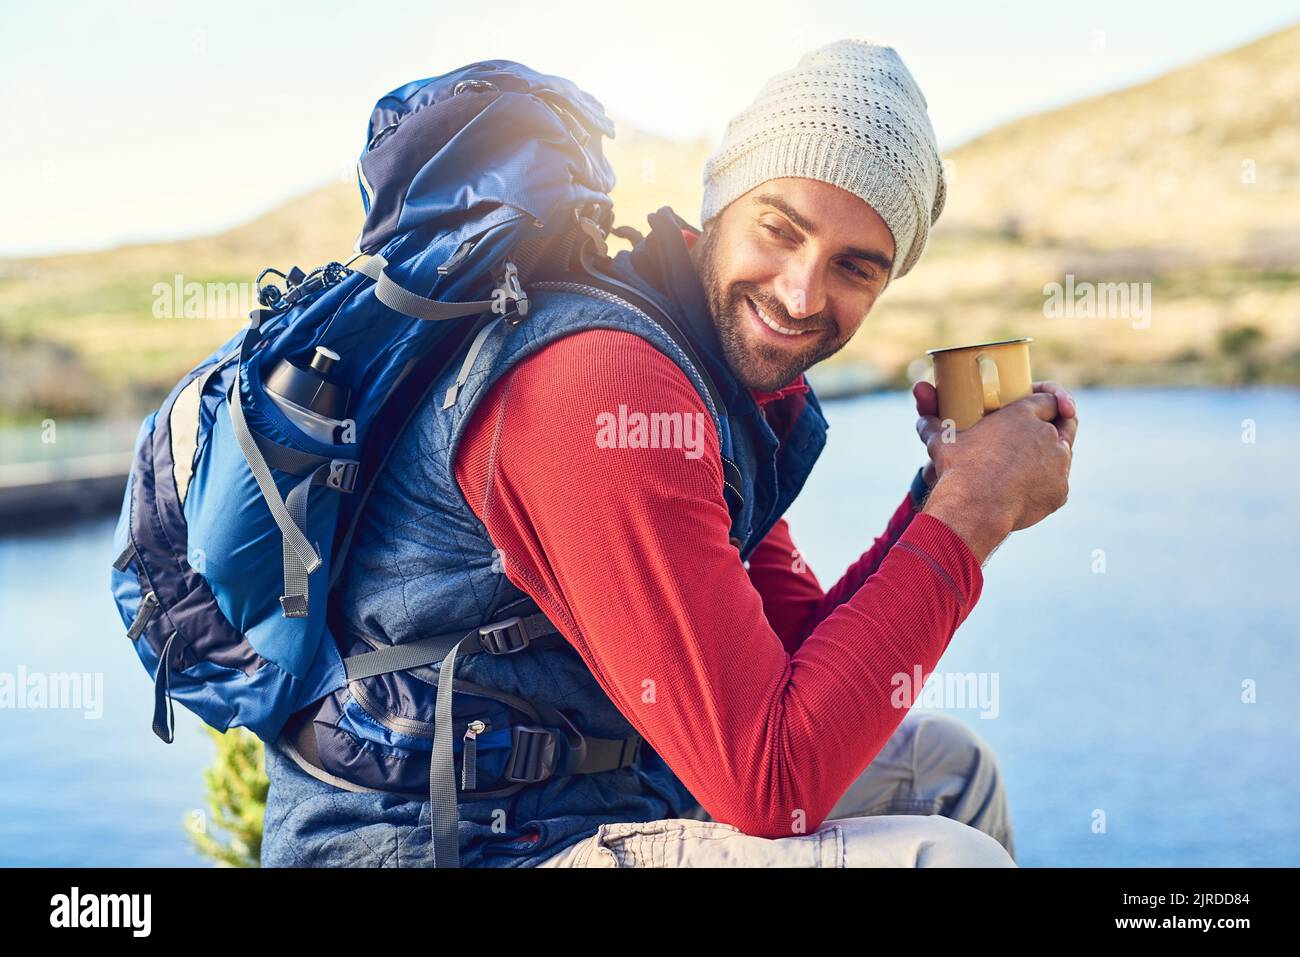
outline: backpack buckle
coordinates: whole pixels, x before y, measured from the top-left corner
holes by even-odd
[[[575,210],[576,219],[579,232],[590,240],[592,248],[597,257],[602,260],[609,258],[606,234],[595,220],[584,217],[579,212]]]
[[[359,462],[352,460],[345,460],[335,459],[330,462],[329,472],[324,483],[330,488],[340,492],[349,493],[354,489],[359,469]]]
[[[625,741],[620,751],[619,769],[624,769],[636,766],[640,757],[643,739],[638,735]]]
[[[557,733],[551,729],[535,726],[515,725],[512,729],[512,748],[503,777],[512,782],[533,784],[544,780],[552,775],[556,765]]]
[[[479,642],[484,651],[496,655],[510,654],[522,650],[527,647],[530,641],[530,636],[525,628],[521,617],[517,616],[479,627]]]
[[[513,261],[505,260],[501,282],[496,291],[506,300],[514,306],[512,311],[509,304],[503,304],[503,316],[508,325],[515,326],[523,322],[528,313],[529,299],[522,287],[517,267]]]

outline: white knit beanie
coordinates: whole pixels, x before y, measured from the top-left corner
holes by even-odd
[[[770,79],[752,104],[729,122],[721,144],[705,165],[701,225],[710,220],[736,199],[767,180],[782,177],[805,177],[835,185],[862,198],[883,218],[896,241],[892,277],[904,276],[916,263],[945,204],[946,188],[942,163],[922,92],[893,48],[845,38],[804,55],[795,68]]]

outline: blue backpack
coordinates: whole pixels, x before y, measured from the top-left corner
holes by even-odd
[[[273,743],[292,714],[346,685],[348,670],[327,625],[326,604],[368,489],[420,389],[463,353],[466,372],[493,322],[520,323],[527,315],[526,283],[545,274],[567,272],[603,246],[612,221],[613,174],[600,145],[614,130],[599,103],[568,81],[495,59],[405,85],[377,101],[357,172],[366,215],[354,259],[313,270],[265,271],[258,277],[259,303],[247,327],[185,375],[140,430],[115,539],[112,591],[127,633],[155,685],[153,730],[165,742],[173,740],[173,701],[179,701],[218,731],[242,725]],[[315,354],[332,357],[330,387],[346,399],[346,414],[332,433],[310,432],[269,395],[268,382],[288,362],[303,368]],[[285,287],[262,281],[274,273]]]

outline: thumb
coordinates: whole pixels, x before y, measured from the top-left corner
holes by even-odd
[[[916,409],[919,415],[926,416],[932,416],[938,413],[938,396],[934,386],[926,380],[920,380],[913,384],[912,393],[916,403]]]
[[[931,441],[943,432],[943,423],[936,415],[920,415],[916,421],[916,428],[919,438],[928,448]]]

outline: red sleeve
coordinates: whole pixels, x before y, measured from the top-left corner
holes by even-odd
[[[812,629],[837,607],[853,595],[879,566],[885,555],[907,528],[916,512],[909,492],[895,511],[882,535],[876,539],[872,547],[853,564],[830,591],[824,593],[806,559],[793,543],[786,519],[781,519],[751,554],[748,564],[750,580],[762,598],[763,611],[788,653],[794,654]]]
[[[751,553],[748,562],[748,575],[751,583],[760,596],[765,617],[787,652],[794,655],[806,635],[805,624],[824,598],[824,592],[806,559],[796,548],[791,538],[786,520],[781,518]]]
[[[869,579],[812,630],[792,658],[764,614],[763,603],[731,544],[715,430],[697,393],[676,365],[635,334],[604,330],[567,336],[523,361],[489,392],[472,418],[456,463],[456,479],[504,558],[505,574],[536,601],[581,655],[608,696],[713,817],[755,835],[779,837],[819,827],[832,806],[880,750],[908,711],[891,703],[895,675],[932,672],[952,635],[977,601],[983,583],[979,563],[956,532],[930,515],[917,515]],[[703,448],[652,448],[609,445],[600,423],[626,413],[681,412],[703,424]]]

